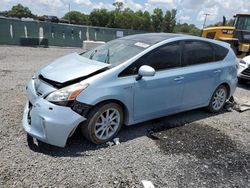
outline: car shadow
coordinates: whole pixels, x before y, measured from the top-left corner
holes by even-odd
[[[121,130],[117,136],[121,143],[129,141],[139,137],[146,136],[150,137],[150,138],[154,139],[152,132],[155,132],[166,131],[164,130],[180,127],[189,123],[193,122],[213,116],[219,115],[207,112],[203,109],[197,109],[181,113],[152,120],[130,126],[123,126]],[[36,140],[29,136],[27,136],[28,147],[35,152],[41,153],[52,156],[57,157],[63,157],[68,156],[73,157],[86,156],[90,156],[92,155],[90,151],[97,150],[103,148],[110,147],[106,144],[96,145],[84,139],[78,128],[70,139],[68,139],[67,144],[64,148],[53,146]],[[224,110],[219,113],[231,113]]]

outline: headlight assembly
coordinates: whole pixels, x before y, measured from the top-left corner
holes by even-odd
[[[60,89],[53,92],[48,95],[45,99],[53,103],[58,103],[63,102],[67,101],[66,102],[75,100],[75,99],[82,91],[88,87],[88,84],[84,84],[78,83]]]

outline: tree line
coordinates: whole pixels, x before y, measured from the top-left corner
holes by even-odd
[[[84,25],[88,25],[101,27],[118,28],[138,30],[142,31],[151,32],[166,32],[170,33],[175,32],[180,33],[184,33],[196,35],[200,35],[200,30],[194,25],[185,23],[181,24],[176,22],[176,15],[177,11],[176,9],[168,10],[165,12],[159,8],[155,8],[152,14],[147,11],[134,11],[130,8],[126,8],[122,2],[113,2],[114,10],[100,9],[95,9],[88,14],[85,14],[78,11],[71,11],[67,13],[62,17],[61,21],[66,21],[72,24]],[[20,4],[14,6],[8,11],[0,12],[0,15],[11,17],[19,17],[17,18],[27,17],[40,20],[42,16],[38,16],[33,14],[28,7],[25,7]]]

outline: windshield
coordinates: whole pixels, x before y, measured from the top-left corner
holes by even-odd
[[[86,52],[82,54],[80,54],[84,57],[98,61],[106,63],[111,64],[112,67],[116,66],[122,63],[136,55],[144,50],[150,46],[148,44],[135,41],[131,40],[120,39],[116,39],[106,43],[106,44],[99,46],[98,47]]]
[[[237,29],[244,30],[249,30],[250,32],[250,16],[241,16],[237,18],[237,27],[236,25]]]

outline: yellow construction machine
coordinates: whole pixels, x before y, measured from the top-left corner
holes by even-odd
[[[223,26],[213,27],[208,27],[203,29],[202,32],[202,37],[219,40],[230,43],[232,48],[238,56],[243,57],[247,55],[250,55],[250,14],[237,14],[233,17],[235,17],[234,24],[234,26],[225,26],[225,17],[223,20]]]

